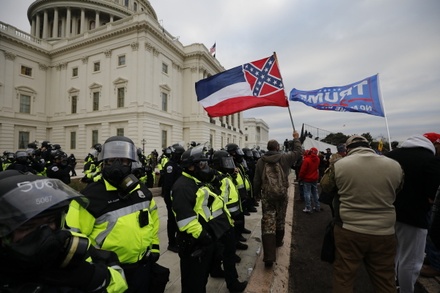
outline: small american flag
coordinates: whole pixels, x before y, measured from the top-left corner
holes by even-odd
[[[212,47],[211,47],[209,51],[212,56],[215,57],[216,51],[216,43],[214,43]]]

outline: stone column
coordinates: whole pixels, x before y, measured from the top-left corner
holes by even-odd
[[[65,38],[66,37],[70,37],[71,25],[71,9],[69,6],[67,9],[66,22]]]
[[[41,23],[41,19],[39,14],[37,14],[36,17],[36,26],[35,37],[37,38],[41,38],[40,34],[41,28],[40,29]]]
[[[80,34],[81,34],[85,33],[86,29],[84,28],[86,28],[85,23],[85,10],[83,7],[81,10],[80,28]]]
[[[100,25],[100,15],[99,11],[96,11],[95,18],[95,28],[98,28]]]
[[[62,17],[61,20],[61,36],[59,37],[63,38],[65,37],[66,27],[66,21],[65,17]]]
[[[47,39],[48,37],[48,15],[47,10],[44,11],[43,24],[43,32],[42,37],[43,39]]]
[[[78,18],[76,16],[72,16],[72,34],[70,35],[75,36],[78,34]]]
[[[58,16],[58,9],[56,8],[54,8],[54,16],[53,23],[52,38],[56,38],[60,37],[58,35],[58,21],[59,23]]]
[[[32,19],[31,30],[31,35],[34,36],[35,36],[36,26],[36,21],[35,17],[36,19],[35,15]]]

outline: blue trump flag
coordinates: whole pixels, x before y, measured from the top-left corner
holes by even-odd
[[[320,110],[324,110],[346,112],[359,112],[382,117],[385,117],[383,108],[380,97],[378,82],[378,75],[376,75],[369,77],[357,82],[344,86],[326,87],[310,91],[303,91],[295,89],[295,88],[291,90],[289,100],[292,101],[300,101],[307,105]]]

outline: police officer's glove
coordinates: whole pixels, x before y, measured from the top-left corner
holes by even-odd
[[[93,263],[99,263],[111,267],[111,266],[120,265],[120,262],[118,257],[116,253],[115,252],[101,249],[98,249],[93,246],[90,246],[88,252],[92,259]]]
[[[210,183],[214,188],[220,188],[221,186],[221,179],[219,175],[213,175],[213,177]]]
[[[211,244],[213,242],[213,238],[212,237],[206,230],[202,230],[201,234],[199,235],[198,240],[199,244],[203,246],[207,246]]]
[[[106,265],[100,264],[94,264],[85,261],[61,269],[56,267],[52,270],[47,270],[40,273],[39,278],[43,283],[58,287],[69,287],[79,289],[84,292],[104,292],[110,281],[110,273]]]
[[[160,256],[160,253],[155,252],[151,252],[148,257],[148,261],[150,261],[152,263],[156,263],[158,260]]]

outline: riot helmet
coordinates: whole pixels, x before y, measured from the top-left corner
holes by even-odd
[[[214,151],[214,152],[211,158],[212,166],[215,169],[221,172],[227,173],[229,174],[233,174],[235,170],[235,164],[233,159],[227,151],[223,150],[217,150],[219,151]]]
[[[67,154],[59,149],[58,149],[51,151],[51,156],[54,163],[63,165],[64,166],[68,164],[68,158]]]
[[[107,139],[103,145],[102,150],[99,154],[100,161],[103,161],[102,174],[104,179],[124,193],[123,197],[127,196],[131,190],[137,186],[138,182],[137,178],[131,173],[131,166],[133,162],[137,161],[137,150],[132,140],[123,136],[114,136]]]
[[[253,159],[253,154],[251,149],[247,148],[243,148],[242,150],[244,154],[244,156],[248,159]]]
[[[261,155],[259,151],[255,149],[252,149],[252,153],[255,161],[256,160],[257,160],[261,158]]]
[[[15,158],[15,154],[11,152],[6,151],[5,150],[4,155],[8,161],[12,162]]]
[[[98,153],[102,151],[102,145],[99,143],[97,143],[93,145],[92,148],[96,150]]]
[[[86,253],[88,245],[87,238],[79,239],[66,230],[62,230],[64,224],[65,214],[71,201],[75,200],[86,208],[89,201],[82,195],[58,179],[43,177],[35,175],[26,175],[14,170],[8,170],[0,173],[0,229],[2,264],[7,264],[13,268],[32,270],[55,266],[63,267],[77,260],[83,260],[87,257]]]
[[[0,182],[0,238],[5,237],[31,219],[40,216],[53,213],[54,211],[67,210],[70,201],[75,199],[84,206],[87,206],[88,200],[79,193],[58,179],[26,174],[26,175],[14,170],[1,171]]]
[[[206,149],[204,145],[200,145],[187,150],[183,153],[181,158],[181,162],[180,164],[185,171],[199,180],[203,182],[209,182],[213,179],[216,171],[210,168],[208,163],[208,159],[206,155]],[[193,168],[189,167],[193,166]]]
[[[196,165],[201,162],[205,162],[209,160],[208,159],[205,154],[204,146],[203,145],[199,145],[199,146],[194,147],[183,152],[182,156],[181,157],[181,165],[183,168],[187,168],[192,165]]]
[[[28,155],[26,151],[17,151],[15,154],[15,161],[20,164],[22,164],[27,163],[28,159]]]
[[[101,161],[114,158],[125,158],[131,161],[136,161],[136,155],[137,153],[135,145],[131,139],[123,136],[115,136],[108,138],[102,146],[102,148],[99,154],[99,160]]]
[[[172,152],[171,157],[174,160],[172,161],[180,162],[181,157],[182,155],[185,151],[184,147],[178,144],[173,144],[170,148]]]
[[[242,150],[237,144],[233,143],[230,143],[225,146],[226,150],[234,159],[237,163],[241,163],[243,160],[244,154]]]
[[[50,141],[43,141],[41,145],[42,149],[43,147],[46,148],[50,148],[51,146],[51,145]]]
[[[34,149],[34,150],[38,148],[37,144],[35,143],[37,142],[30,142],[32,143],[28,143],[27,148],[29,148]]]
[[[170,158],[172,153],[172,151],[171,147],[166,147],[168,148],[164,148],[162,151],[163,153],[163,157],[164,156],[168,158]]]

